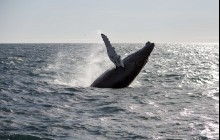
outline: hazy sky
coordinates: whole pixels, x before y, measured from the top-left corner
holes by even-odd
[[[183,42],[187,43],[210,42],[214,43],[219,42],[219,0],[0,0],[0,43],[89,43],[100,43],[101,39],[98,33],[101,32],[107,34],[112,42],[139,42],[144,43],[147,41],[170,43],[174,43]]]

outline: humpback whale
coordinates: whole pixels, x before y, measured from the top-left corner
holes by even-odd
[[[94,81],[91,85],[91,87],[102,88],[114,88],[116,89],[128,87],[133,81],[140,72],[142,69],[146,64],[150,55],[154,48],[155,44],[153,43],[147,42],[145,46],[145,47],[134,53],[122,60],[123,67],[117,67],[111,68],[105,72]]]

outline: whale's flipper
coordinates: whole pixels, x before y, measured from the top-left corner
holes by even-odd
[[[117,67],[124,67],[124,65],[122,61],[120,56],[116,53],[114,46],[113,48],[108,38],[103,34],[101,34],[103,40],[106,46],[108,55],[110,59],[115,65]]]

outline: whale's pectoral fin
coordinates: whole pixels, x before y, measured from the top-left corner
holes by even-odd
[[[111,44],[108,38],[108,37],[103,34],[101,34],[103,40],[106,46],[108,55],[110,59],[115,65],[117,67],[121,67],[119,66],[124,67],[124,65],[122,61],[120,56],[116,53],[115,49]]]

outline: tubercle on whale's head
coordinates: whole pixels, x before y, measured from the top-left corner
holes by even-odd
[[[146,51],[147,51],[148,54],[150,55],[150,54],[153,50],[155,46],[155,43],[153,43],[147,42],[144,48],[142,48]]]

